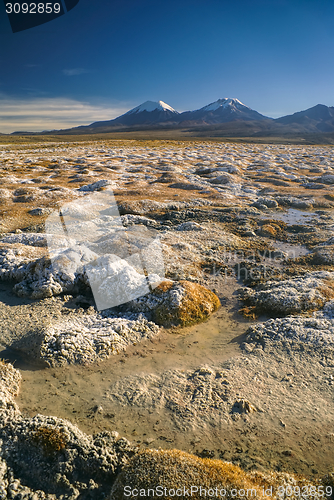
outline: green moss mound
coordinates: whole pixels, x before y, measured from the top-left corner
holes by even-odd
[[[157,324],[168,327],[171,326],[188,326],[205,321],[210,315],[220,307],[220,302],[218,297],[211,291],[199,284],[186,281],[181,281],[175,285],[173,282],[163,282],[154,290],[153,294],[166,294],[166,300],[156,308],[153,315],[153,319]],[[173,299],[173,288],[182,286],[183,292],[183,297],[177,304]]]

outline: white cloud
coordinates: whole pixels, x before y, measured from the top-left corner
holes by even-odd
[[[71,76],[80,75],[86,73],[88,73],[88,70],[86,70],[83,68],[73,68],[71,69],[64,69],[63,72],[66,76]]]
[[[43,98],[15,99],[0,95],[0,132],[5,133],[10,133],[16,131],[28,131],[37,132],[47,130],[70,128],[81,125],[87,125],[95,121],[110,120],[126,112],[130,108],[120,105],[96,105],[67,98]]]

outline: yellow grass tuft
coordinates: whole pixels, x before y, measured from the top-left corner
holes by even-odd
[[[178,326],[188,326],[205,321],[210,315],[220,307],[220,302],[218,297],[211,291],[201,285],[183,280],[179,282],[185,290],[185,295],[179,307],[170,307],[169,303],[164,303],[157,308],[154,314],[154,319],[159,325],[169,326],[173,325]],[[161,293],[168,290],[173,287],[173,282],[162,282],[156,290],[156,293]]]
[[[66,436],[65,436],[63,431],[56,428],[41,426],[35,433],[32,438],[32,441],[36,444],[41,446],[43,450],[46,455],[51,455],[55,453],[59,452],[65,449],[67,442]]]

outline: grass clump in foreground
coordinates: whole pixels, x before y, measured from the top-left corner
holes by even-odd
[[[154,321],[163,326],[182,326],[180,327],[190,326],[204,321],[215,311],[220,307],[220,303],[219,299],[213,292],[201,285],[183,280],[177,284],[170,282],[163,282],[154,290],[153,294],[159,295],[168,293],[166,299],[161,305],[157,307],[153,317]],[[184,294],[181,302],[176,305],[173,300],[173,287],[181,286]]]
[[[326,484],[319,481],[312,483],[303,477],[290,474],[269,471],[264,473],[256,471],[246,472],[239,467],[231,463],[209,458],[201,458],[179,450],[153,450],[147,449],[135,455],[119,474],[113,486],[109,500],[124,500],[124,487],[131,485],[132,490],[137,489],[140,496],[140,490],[147,492],[159,486],[166,489],[165,499],[170,500],[176,497],[184,499],[190,497],[197,500],[205,497],[203,490],[207,491],[206,497],[220,498],[221,497],[210,494],[217,488],[219,492],[222,488],[225,492],[221,498],[232,499],[243,499],[248,498],[259,499],[270,498],[275,499],[284,497],[277,495],[279,487],[292,487],[292,493],[289,498],[295,500],[299,499],[298,489],[313,487],[316,491],[312,498],[319,498],[324,496],[318,493],[318,487]],[[197,487],[199,491],[193,490],[193,494],[189,495],[191,487]],[[269,489],[272,493],[269,497],[264,494]],[[188,490],[188,496],[183,490]]]
[[[37,445],[41,446],[45,454],[49,456],[64,450],[67,444],[67,440],[65,435],[62,430],[55,428],[46,426],[42,426],[33,434],[32,441]]]

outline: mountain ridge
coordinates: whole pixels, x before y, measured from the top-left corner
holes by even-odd
[[[244,104],[236,98],[221,98],[194,111],[179,112],[163,101],[147,101],[119,116],[110,120],[93,122],[89,125],[84,125],[68,129],[39,132],[45,134],[82,134],[114,132],[133,132],[137,131],[190,129],[187,132],[205,130],[215,130],[218,135],[221,131],[221,136],[230,136],[231,132],[239,136],[247,131],[247,135],[264,135],[277,136],[284,135],[319,134],[334,133],[334,107],[318,104],[308,109],[274,119],[263,115]],[[18,131],[11,134],[19,135]]]

